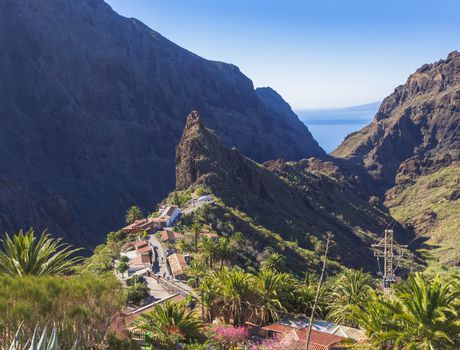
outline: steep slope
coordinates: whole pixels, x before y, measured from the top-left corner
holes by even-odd
[[[396,218],[419,234],[429,238],[428,243],[439,248],[436,255],[440,257],[443,264],[460,265],[460,251],[455,242],[459,239],[460,221],[460,115],[460,52],[451,52],[446,59],[432,64],[426,64],[409,77],[405,84],[395,89],[394,93],[385,99],[371,124],[359,131],[348,136],[332,155],[346,159],[348,163],[357,163],[364,166],[372,177],[380,183],[377,193],[385,198],[387,205]]]
[[[207,124],[213,128],[227,146],[236,146],[245,154],[260,161],[276,158],[299,159],[305,156],[323,156],[323,151],[284,101],[272,91],[262,90],[255,91],[252,82],[233,65],[209,61],[179,47],[136,20],[121,17],[101,0],[2,0],[0,4],[0,211],[0,231],[15,231],[22,227],[50,228],[52,233],[63,236],[78,244],[92,245],[100,240],[98,236],[121,225],[124,210],[134,203],[147,210],[174,187],[174,148],[179,140],[186,116],[193,108],[199,108]]]
[[[308,170],[314,160],[305,159],[298,162],[270,161],[263,166],[245,157],[236,149],[226,149],[213,132],[205,128],[197,113],[193,112],[188,118],[181,141],[176,149],[176,190],[185,190],[193,186],[202,186],[219,198],[221,207],[239,218],[248,218],[253,230],[238,229],[260,243],[260,249],[267,245],[289,251],[284,253],[290,259],[290,263],[305,268],[304,264],[312,256],[307,252],[314,249],[315,243],[328,231],[333,231],[336,243],[332,250],[331,256],[338,261],[353,267],[361,267],[376,271],[377,265],[369,246],[388,225],[392,219],[388,213],[362,199],[347,181],[341,181],[320,171],[314,172]],[[396,225],[400,241],[408,240],[404,232]]]

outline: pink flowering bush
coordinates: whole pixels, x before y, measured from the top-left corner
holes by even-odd
[[[214,340],[219,343],[222,347],[227,348],[235,347],[235,346],[243,344],[247,342],[249,336],[248,331],[246,327],[234,327],[227,325],[219,325],[214,328]]]

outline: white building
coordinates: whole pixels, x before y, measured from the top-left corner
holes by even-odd
[[[160,221],[161,219],[165,222],[165,226],[168,227],[172,226],[178,217],[180,213],[180,209],[176,206],[174,205],[172,206],[168,206],[164,208],[159,217]]]

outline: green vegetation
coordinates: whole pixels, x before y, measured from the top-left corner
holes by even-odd
[[[191,189],[189,189],[185,191],[175,191],[169,194],[168,198],[167,199],[167,203],[178,206],[178,207],[182,207],[188,202],[192,199],[192,195],[193,193]]]
[[[357,326],[357,324],[351,320],[351,308],[354,306],[363,306],[368,297],[368,294],[371,289],[372,283],[372,279],[371,275],[360,270],[344,269],[344,271],[329,281],[329,284],[333,286],[330,292],[328,307],[328,318],[332,321],[341,324],[353,326]]]
[[[452,282],[443,282],[438,276],[432,280],[418,273],[409,277],[407,281],[396,286],[394,296],[383,297],[374,292],[370,293],[369,297],[362,306],[355,305],[351,307],[351,316],[366,332],[370,348],[385,349],[391,348],[398,349],[424,349],[428,350],[435,349],[452,350],[460,348],[460,325],[458,321],[458,317],[460,310],[460,292],[459,285]]]
[[[149,332],[153,343],[158,342],[165,345],[169,348],[180,342],[189,342],[200,337],[200,331],[202,327],[201,323],[194,313],[187,309],[185,305],[181,303],[176,303],[166,302],[165,304],[155,306],[153,310],[147,312],[141,315],[137,322],[137,327]]]
[[[134,223],[135,221],[143,218],[143,214],[141,209],[139,207],[135,206],[131,206],[127,211],[125,218],[125,220],[128,225]]]
[[[445,265],[456,266],[460,261],[460,250],[455,233],[460,231],[460,203],[459,176],[460,168],[455,166],[450,166],[431,174],[419,177],[414,184],[407,187],[403,191],[387,201],[392,216],[399,221],[414,226],[417,232],[429,238],[428,243],[433,249],[434,258],[440,260],[440,265]]]
[[[35,237],[34,229],[31,229],[25,233],[21,230],[18,234],[10,237],[7,233],[1,241],[3,248],[0,252],[0,274],[4,274],[12,276],[37,275],[35,276],[62,274],[71,272],[77,263],[82,259],[78,257],[72,257],[79,249],[71,249],[71,246],[61,243],[62,239],[53,239],[45,230],[39,238]]]
[[[127,298],[128,302],[134,304],[140,304],[149,294],[149,290],[148,286],[143,283],[135,283],[128,289]]]
[[[24,334],[33,334],[36,324],[52,325],[56,328],[60,338],[60,347],[64,349],[70,349],[77,336],[80,340],[79,345],[82,349],[88,349],[97,344],[103,343],[107,331],[107,327],[124,302],[124,294],[120,284],[114,277],[90,275],[82,276],[77,275],[66,278],[58,276],[0,276],[0,320],[2,320],[2,326],[0,330],[0,348],[4,348],[12,341],[12,337],[21,324]]]
[[[21,338],[20,333],[21,329],[18,330],[14,339],[9,348],[9,350],[25,350],[26,348],[29,350],[58,350],[58,337],[56,329],[54,327],[51,333],[49,340],[48,339],[48,329],[45,325],[45,327],[40,335],[37,325],[31,338],[25,342],[24,341],[24,346],[21,346]],[[77,350],[78,342],[76,341],[71,350]]]

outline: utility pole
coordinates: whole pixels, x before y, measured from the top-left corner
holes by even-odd
[[[395,258],[400,258],[404,255],[401,248],[407,247],[407,245],[399,245],[394,239],[394,233],[392,229],[386,229],[384,232],[384,237],[376,244],[371,245],[373,248],[377,248],[374,254],[378,259],[382,257],[384,261],[383,264],[384,271],[383,272],[383,290],[386,295],[391,293],[391,286],[396,280],[394,261]]]
[[[327,263],[327,258],[329,247],[331,246],[333,237],[332,233],[328,232],[327,234],[326,241],[326,246],[324,255],[323,260],[323,264],[321,273],[316,293],[315,299],[310,318],[309,323],[306,341],[306,350],[309,350],[310,346],[310,341],[312,328],[313,324],[314,316],[323,282],[326,267]]]

